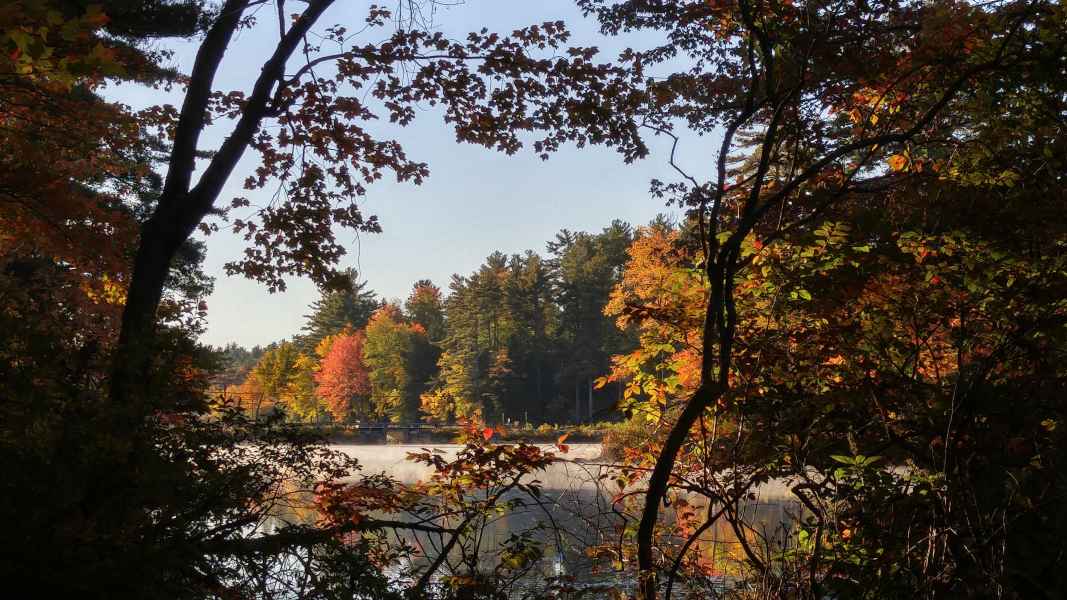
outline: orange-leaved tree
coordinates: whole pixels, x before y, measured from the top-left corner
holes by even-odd
[[[365,125],[381,115],[400,128],[412,122],[420,104],[440,106],[459,139],[513,154],[523,146],[522,134],[530,132],[536,152],[545,156],[566,142],[613,144],[630,160],[646,153],[628,113],[639,97],[631,93],[638,71],[593,62],[596,49],[567,47],[569,34],[559,21],[518,29],[507,37],[481,30],[455,42],[421,23],[422,10],[393,12],[372,5],[357,34],[343,25],[322,28],[318,44],[309,38],[335,0],[311,0],[297,14],[285,15],[286,4],[277,1],[279,37],[250,91],[217,92],[215,76],[237,31],[251,24],[247,14],[262,3],[249,0],[226,0],[208,26],[192,68],[180,110],[164,110],[171,142],[166,177],[157,207],[143,227],[125,307],[112,387],[114,399],[124,404],[144,395],[138,384],[151,363],[156,314],[169,264],[178,248],[215,211],[250,205],[247,199],[220,200],[220,194],[246,151],[258,153],[260,166],[243,183],[251,191],[280,183],[286,191],[285,200],[259,210],[253,219],[234,219],[233,225],[251,244],[243,258],[229,265],[227,270],[261,280],[274,290],[283,288],[286,275],[306,275],[323,284],[338,279],[333,266],[344,252],[331,226],[336,224],[364,231],[378,231],[377,219],[362,213],[356,203],[370,184],[387,175],[419,184],[429,173],[426,165],[408,157],[396,141],[375,137]],[[201,149],[200,136],[209,119],[235,121],[228,135],[194,178]]]
[[[317,394],[326,401],[328,409],[336,421],[345,422],[354,414],[365,419],[374,414],[370,403],[371,385],[364,356],[366,339],[364,332],[347,332],[331,337],[330,349],[323,356],[319,369],[314,376],[317,386]]]
[[[779,298],[775,308],[819,299],[809,286],[787,286],[784,295],[755,296],[764,287],[749,274],[762,271],[763,249],[785,240],[822,236],[822,244],[849,242],[860,248],[869,240],[848,238],[864,224],[881,221],[891,238],[924,221],[925,207],[901,216],[887,198],[944,176],[946,181],[999,190],[1018,183],[1022,172],[1040,176],[1042,169],[1017,170],[977,148],[1005,148],[1005,156],[1041,145],[1055,161],[1058,149],[1043,132],[1038,138],[1017,137],[995,124],[1014,119],[1038,131],[1062,120],[1062,66],[1051,66],[1062,31],[1062,8],[1048,2],[1008,2],[982,5],[941,2],[892,2],[837,4],[818,1],[731,2],[579,0],[579,4],[598,17],[605,32],[653,30],[667,37],[662,45],[631,54],[647,67],[668,69],[667,75],[647,82],[647,104],[640,108],[641,123],[656,133],[675,137],[684,126],[700,134],[721,133],[719,148],[705,172],[690,172],[671,159],[680,176],[676,183],[655,182],[654,193],[687,208],[700,248],[697,258],[708,286],[703,320],[699,384],[683,404],[652,466],[636,541],[643,598],[659,595],[655,533],[661,506],[678,481],[675,466],[695,426],[731,411],[750,433],[774,431],[774,419],[749,417],[748,410],[782,405],[745,402],[760,386],[746,371],[754,366],[780,368],[768,359],[803,356],[801,338],[783,329],[775,354],[757,352],[743,336],[760,326],[761,304]],[[961,570],[955,584],[979,585],[962,573],[971,568],[985,572],[1000,559],[978,560],[964,552],[949,552],[947,563]],[[764,577],[773,572],[751,547],[745,557]],[[732,471],[770,477],[759,462],[742,462],[746,469]],[[854,260],[851,245],[839,256],[846,272]],[[814,272],[817,265],[802,261],[796,276]],[[802,324],[806,331],[817,330],[822,316]],[[945,429],[955,428],[960,413],[951,412]],[[975,373],[961,369],[957,381],[969,382]],[[836,226],[826,229],[826,221],[850,226],[845,236]],[[1019,100],[1016,104],[995,101],[999,93]],[[870,465],[865,458],[848,464],[860,470]],[[811,375],[834,366],[812,363]],[[818,568],[812,567],[808,579],[818,586]],[[925,373],[939,365],[940,358],[922,365]],[[841,361],[846,355],[833,353],[824,361]],[[939,193],[934,186],[914,193]],[[743,150],[740,164],[730,160]]]

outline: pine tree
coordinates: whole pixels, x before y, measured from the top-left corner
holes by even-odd
[[[423,279],[415,283],[411,293],[405,303],[405,311],[407,318],[413,322],[422,326],[431,342],[438,342],[445,336],[445,323],[444,308],[441,290],[429,280]]]
[[[633,239],[633,229],[627,224],[617,220],[599,234],[575,233],[565,230],[558,234],[555,241],[548,244],[549,250],[554,256],[551,262],[555,296],[560,308],[560,345],[564,347],[560,367],[560,377],[567,384],[560,392],[573,398],[574,420],[578,421],[593,417],[596,407],[607,402],[594,400],[591,380],[607,370],[610,355],[615,351],[621,350],[630,342],[618,334],[610,321],[603,312],[613,286],[620,276],[627,257],[626,251]]]
[[[381,305],[374,292],[367,288],[367,282],[358,282],[358,273],[351,268],[345,271],[345,281],[339,290],[323,290],[320,298],[310,305],[311,313],[305,316],[307,321],[301,330],[305,332],[298,341],[301,352],[311,355],[322,338],[341,332],[346,328],[357,330],[364,328],[371,316]]]

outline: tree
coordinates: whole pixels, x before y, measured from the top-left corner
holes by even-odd
[[[405,303],[404,308],[408,319],[422,327],[426,332],[431,342],[438,342],[443,338],[445,329],[444,309],[441,290],[429,280],[420,280],[414,284],[412,291]]]
[[[505,414],[505,406],[509,399],[515,394],[517,386],[513,365],[506,348],[501,348],[491,355],[492,362],[486,371],[485,383],[480,404],[485,408],[487,413],[494,415],[500,420],[500,416]]]
[[[624,332],[636,326],[639,344],[630,352],[613,356],[611,374],[597,382],[602,387],[610,381],[625,385],[624,398],[626,411],[636,413],[643,421],[660,422],[672,414],[676,401],[692,394],[700,384],[699,371],[704,307],[706,295],[706,281],[695,259],[696,248],[686,245],[681,230],[661,224],[639,229],[629,250],[629,259],[604,311],[607,316],[615,317],[617,326]]]
[[[509,262],[509,274],[504,286],[506,307],[515,325],[515,331],[508,343],[507,351],[518,371],[518,388],[511,390],[503,400],[503,411],[514,419],[525,419],[532,414],[535,419],[549,418],[548,401],[556,396],[555,375],[555,362],[557,352],[555,334],[558,309],[553,294],[550,269],[540,255],[528,250],[524,255],[513,255]]]
[[[0,162],[0,228],[9,233],[0,239],[0,263],[25,279],[33,269],[50,282],[48,294],[80,315],[74,342],[86,351],[106,353],[114,344],[140,218],[154,200],[156,140],[146,132],[151,128],[151,115],[132,115],[120,105],[106,102],[96,93],[107,80],[137,81],[158,86],[174,82],[174,75],[161,68],[162,54],[152,49],[149,39],[166,34],[195,34],[202,7],[196,2],[175,2],[149,10],[144,2],[111,3],[118,12],[107,15],[99,4],[51,1],[7,3],[0,13],[0,118],[5,123],[0,139],[9,150]],[[164,281],[166,300],[160,317],[171,326],[176,318],[191,318],[194,326],[199,302],[210,289],[210,280],[197,270],[200,260],[197,246],[183,245],[174,260],[175,273]],[[192,309],[176,306],[190,300]]]
[[[758,385],[745,370],[770,357],[748,354],[752,347],[741,335],[761,320],[757,302],[745,307],[745,296],[768,288],[747,280],[771,245],[808,236],[821,238],[819,248],[847,243],[855,225],[877,222],[898,227],[923,222],[924,206],[897,221],[899,192],[937,180],[942,172],[951,180],[1010,186],[1011,170],[976,168],[967,156],[1000,136],[985,137],[1007,113],[1024,114],[998,102],[989,113],[992,90],[1010,90],[1011,97],[1049,96],[1048,82],[1017,75],[1022,72],[1050,75],[1048,39],[1058,38],[1062,26],[1047,19],[1059,11],[1044,3],[1011,2],[977,6],[945,3],[894,3],[835,5],[820,2],[722,3],[669,2],[657,3],[580,0],[580,5],[597,15],[605,31],[658,30],[670,41],[637,56],[648,67],[686,56],[685,68],[650,82],[640,120],[653,131],[674,137],[679,120],[703,135],[721,127],[722,140],[712,173],[698,176],[679,169],[680,182],[654,184],[654,193],[686,206],[699,234],[700,260],[709,287],[701,343],[700,381],[666,436],[651,474],[637,536],[642,598],[658,595],[653,543],[659,509],[670,488],[675,466],[687,469],[687,457],[677,461],[693,427],[702,420],[731,415],[761,434],[776,428],[772,403],[749,399]],[[956,589],[978,589],[966,572],[1002,572],[985,560],[949,552]],[[726,167],[739,142],[748,146],[753,159],[732,174]],[[784,297],[793,302],[820,302],[807,287],[787,286]],[[833,259],[848,267],[854,261],[867,240],[857,240]],[[764,576],[771,572],[752,548],[745,545],[747,561]],[[1060,99],[1037,110],[1056,123]],[[791,347],[810,357],[797,338],[782,332]],[[818,596],[818,564],[806,576]],[[794,275],[819,271],[819,261],[810,261]],[[734,466],[757,467],[741,454]],[[849,465],[863,469],[869,461],[850,458]],[[769,474],[755,467],[751,482]],[[799,478],[808,462],[789,472]],[[885,244],[884,231],[869,238]],[[917,193],[937,195],[936,186]]]
[[[234,227],[254,243],[243,258],[227,268],[267,283],[272,290],[283,288],[286,275],[309,275],[323,284],[338,281],[332,266],[345,251],[336,243],[331,224],[376,232],[377,220],[363,215],[352,201],[365,193],[365,186],[391,171],[399,180],[419,182],[427,175],[426,165],[408,159],[396,142],[375,140],[362,126],[376,114],[362,99],[372,93],[392,122],[402,126],[413,120],[417,103],[441,104],[459,140],[515,153],[522,145],[518,131],[543,132],[534,149],[545,155],[564,142],[616,144],[629,159],[646,153],[628,119],[616,118],[631,101],[628,71],[590,62],[596,51],[578,48],[552,59],[534,58],[528,48],[561,49],[569,34],[557,22],[517,30],[509,37],[473,32],[464,43],[449,41],[443,36],[401,21],[385,42],[353,45],[342,26],[328,29],[324,38],[341,49],[336,54],[324,54],[304,40],[334,0],[315,0],[291,20],[279,11],[278,27],[281,38],[263,67],[250,93],[215,94],[212,89],[216,72],[236,31],[245,23],[244,14],[255,3],[248,0],[227,0],[208,26],[189,77],[183,105],[168,129],[173,132],[166,179],[157,208],[143,226],[124,312],[113,383],[116,401],[128,404],[148,364],[157,308],[171,259],[181,245],[217,207],[218,196],[240,158],[250,148],[259,153],[262,165],[245,185],[256,190],[277,179],[287,188],[286,202],[260,210],[259,220],[234,220]],[[195,185],[193,179],[201,131],[210,116],[238,118],[229,136],[212,154]],[[384,29],[392,14],[373,6],[366,21],[364,39]],[[289,60],[299,50],[304,56],[304,65],[287,74]],[[264,125],[272,118],[285,125],[276,136]],[[335,79],[318,74],[327,62],[336,68]],[[295,158],[303,153],[325,161],[325,166]],[[247,200],[236,199],[233,206],[247,205]]]
[[[293,364],[293,371],[289,379],[285,395],[286,405],[289,411],[302,420],[310,422],[317,422],[322,413],[323,406],[318,395],[315,376],[319,369],[317,361],[306,354],[299,354]]]
[[[483,413],[482,405],[477,401],[477,383],[476,374],[471,367],[471,356],[462,354],[455,354],[447,350],[442,353],[438,362],[439,371],[438,380],[434,387],[420,396],[421,411],[428,416],[430,420],[440,422],[450,422],[454,420],[481,420]]]
[[[588,418],[593,418],[594,406],[592,379],[606,370],[608,356],[628,344],[603,314],[612,287],[619,276],[632,235],[630,225],[616,220],[600,234],[574,233],[564,230],[547,247],[554,256],[552,263],[556,299],[560,307],[560,332],[567,342],[565,378],[573,383],[575,408],[574,421],[581,421],[588,412]]]
[[[333,339],[327,354],[323,357],[320,369],[314,378],[318,384],[317,392],[326,402],[329,410],[337,422],[346,422],[353,414],[365,418],[373,414],[369,403],[371,388],[364,357],[365,335],[359,332],[338,335]]]
[[[232,385],[237,385],[244,381],[266,350],[259,345],[249,349],[232,342],[223,347],[214,349],[219,355],[219,360],[222,368],[221,372],[214,377],[214,384],[219,388],[224,389]]]
[[[421,325],[406,323],[397,305],[386,304],[373,315],[366,329],[365,355],[372,389],[372,397],[378,416],[387,416],[394,422],[414,422],[418,417],[419,398],[425,383],[427,366],[431,364],[426,355],[429,344],[426,332]]]
[[[281,399],[289,385],[295,362],[298,355],[295,346],[290,342],[282,342],[275,345],[269,346],[252,371],[253,375],[257,377],[264,392],[277,401]]]
[[[311,313],[305,316],[307,321],[301,330],[305,332],[301,337],[302,349],[308,353],[312,352],[325,337],[338,333],[346,329],[358,330],[364,328],[371,316],[379,307],[380,303],[373,291],[366,289],[367,282],[358,282],[358,274],[350,269],[344,272],[346,279],[338,290],[323,290],[319,299],[310,306]]]

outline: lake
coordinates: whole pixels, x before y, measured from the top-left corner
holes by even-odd
[[[619,574],[617,556],[603,549],[618,548],[629,523],[631,531],[639,515],[611,502],[618,489],[611,478],[602,482],[600,477],[610,471],[610,466],[601,463],[601,444],[569,444],[569,452],[546,470],[535,474],[543,489],[541,504],[521,507],[486,522],[478,539],[480,569],[490,569],[498,562],[500,545],[511,536],[528,534],[543,546],[543,555],[527,575],[525,590],[532,593],[558,579],[587,592],[602,588],[605,593],[584,593],[582,597],[604,597],[611,588],[631,588],[629,576]],[[432,472],[431,467],[407,461],[407,454],[425,449],[440,450],[447,459],[453,457],[462,446],[447,444],[379,445],[337,444],[332,448],[360,461],[363,474],[385,473],[404,483],[411,483],[428,478]],[[788,489],[783,485],[771,483],[760,488],[755,498],[742,505],[748,521],[764,528],[769,540],[787,531],[796,507],[788,498]],[[702,536],[693,550],[709,572],[726,580],[735,570],[741,555],[738,541],[732,529],[721,520]],[[433,544],[417,535],[406,534],[406,541],[423,547],[433,557]],[[674,519],[673,510],[663,511],[666,519]],[[544,450],[555,450],[553,445],[540,445]]]

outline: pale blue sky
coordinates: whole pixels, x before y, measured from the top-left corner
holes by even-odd
[[[652,157],[627,166],[615,152],[607,148],[565,149],[544,162],[528,151],[511,157],[474,146],[457,144],[435,111],[427,111],[405,130],[383,130],[403,143],[410,158],[429,163],[431,175],[422,186],[387,182],[372,186],[361,207],[365,214],[377,214],[385,231],[375,235],[342,232],[339,238],[350,250],[342,265],[356,267],[376,292],[387,298],[405,298],[413,282],[426,277],[445,288],[452,273],[469,274],[492,251],[515,253],[531,249],[544,254],[544,244],[560,229],[597,231],[617,218],[637,224],[648,222],[658,211],[674,214],[647,193],[650,178],[672,179],[672,172],[667,163],[668,141],[650,138]],[[263,344],[299,333],[307,305],[319,296],[313,284],[306,280],[290,280],[285,293],[269,294],[261,284],[223,274],[222,264],[239,256],[245,242],[223,231],[208,238],[206,270],[217,278],[215,292],[209,299],[209,326],[201,341],[219,346],[231,340],[247,346]],[[600,46],[605,61],[613,58],[624,43],[641,44],[642,40],[603,38],[592,21],[584,19],[569,0],[525,1],[497,0],[468,0],[465,4],[437,13],[437,24],[453,38],[482,27],[501,32],[548,20],[564,20],[574,34],[573,44]],[[247,89],[277,37],[276,24],[265,18],[256,29],[243,32],[231,49],[216,80],[216,89]],[[137,107],[166,102],[180,103],[178,96],[125,86],[111,90],[108,95]],[[684,137],[679,152],[695,170],[711,163],[705,140]],[[344,0],[322,22],[359,23],[367,2]],[[254,157],[247,154],[219,201],[225,205],[233,195],[248,195],[239,186],[254,164]],[[201,149],[215,148],[232,125],[224,122],[208,130],[202,138]],[[192,44],[175,46],[177,64],[187,73],[196,48]]]

